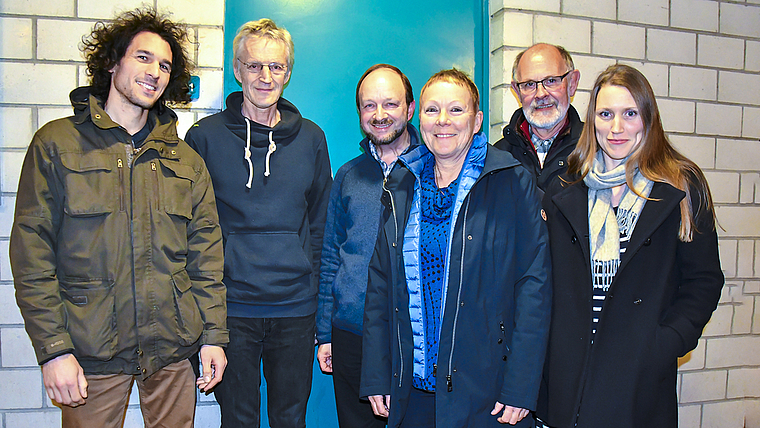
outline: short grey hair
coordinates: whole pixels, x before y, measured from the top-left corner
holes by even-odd
[[[285,28],[279,27],[269,18],[265,18],[255,21],[250,21],[242,25],[239,29],[233,41],[233,50],[237,59],[245,39],[255,37],[261,37],[280,42],[285,44],[288,56],[288,69],[292,69],[294,62],[294,45],[290,34]]]

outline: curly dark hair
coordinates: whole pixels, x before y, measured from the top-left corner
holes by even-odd
[[[89,35],[83,37],[81,50],[86,54],[87,74],[91,79],[91,93],[104,101],[108,98],[112,74],[110,70],[121,61],[134,37],[142,32],[151,32],[156,34],[168,43],[172,52],[172,64],[169,82],[166,89],[158,101],[159,105],[166,102],[185,103],[190,102],[190,72],[193,66],[183,45],[189,40],[185,25],[170,21],[167,16],[158,13],[155,9],[147,7],[124,12],[109,23],[97,22]]]

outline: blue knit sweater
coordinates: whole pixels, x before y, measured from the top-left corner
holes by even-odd
[[[335,175],[329,202],[322,250],[317,317],[317,337],[319,344],[331,343],[332,326],[358,335],[362,335],[365,296],[367,284],[369,262],[375,245],[380,224],[382,185],[384,177],[380,163],[370,155],[369,142],[365,137],[360,144],[364,153],[343,165]],[[407,128],[410,138],[410,149],[420,144],[417,129],[408,123]]]

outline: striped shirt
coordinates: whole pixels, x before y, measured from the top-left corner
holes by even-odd
[[[602,287],[598,287],[595,285],[593,289],[592,302],[592,344],[597,328],[608,290]],[[630,234],[624,233],[624,229],[621,228],[620,239],[620,257],[621,261],[624,255],[628,244],[630,240]],[[617,207],[613,207],[615,213],[617,216]]]

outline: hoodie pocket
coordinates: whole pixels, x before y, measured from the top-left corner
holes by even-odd
[[[200,336],[203,330],[203,323],[198,305],[191,291],[192,283],[186,270],[182,270],[172,275],[175,311],[177,323],[177,334],[181,345],[185,346],[189,346],[195,343]]]
[[[297,233],[293,232],[274,232],[270,233],[235,233],[228,235],[225,245],[225,277],[239,283],[249,284],[259,293],[265,290],[261,297],[267,301],[284,301],[290,298],[301,298],[297,293],[305,291],[300,283],[309,282],[308,275],[312,274],[312,265],[304,250]],[[272,289],[272,287],[285,287],[294,288],[291,291]]]
[[[75,348],[75,354],[79,357],[88,357],[103,360],[111,359],[115,354],[118,345],[116,323],[115,300],[112,281],[99,279],[91,280],[65,278],[59,280],[66,316],[66,327]]]

